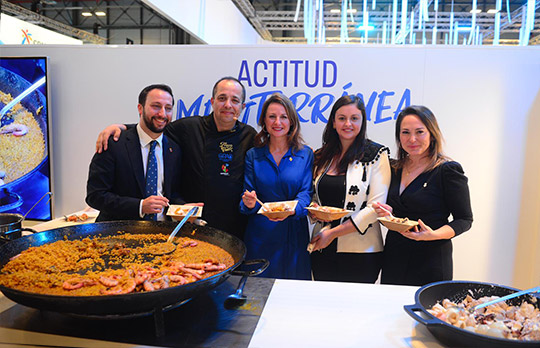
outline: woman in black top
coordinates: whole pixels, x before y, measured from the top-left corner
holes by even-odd
[[[387,148],[366,138],[367,121],[364,103],[358,96],[347,95],[338,99],[334,104],[323,134],[323,146],[315,153],[314,172],[314,189],[313,204],[342,208],[352,211],[348,216],[336,221],[317,221],[313,229],[313,236],[311,242],[314,251],[311,255],[313,276],[315,280],[330,281],[375,283],[379,274],[382,264],[383,239],[377,219],[377,213],[370,205],[376,202],[385,202],[390,180],[390,167]]]
[[[395,135],[398,148],[398,157],[392,164],[392,176],[387,200],[387,204],[378,203],[373,205],[380,217],[388,214],[381,207],[393,212],[393,216],[418,220],[419,224],[414,229],[404,232],[388,231],[384,248],[384,257],[381,282],[385,284],[413,285],[420,286],[432,282],[453,279],[452,238],[470,229],[473,221],[467,179],[460,164],[451,160],[442,154],[442,136],[435,117],[429,109],[423,106],[411,106],[401,111],[396,121]],[[452,221],[448,221],[449,215],[453,217]]]

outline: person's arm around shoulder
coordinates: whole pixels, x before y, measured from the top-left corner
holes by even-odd
[[[181,118],[171,122],[166,126],[164,130],[164,134],[181,147],[186,138],[189,138],[190,133],[192,134],[197,130],[200,123],[200,116],[190,116],[192,117]]]
[[[99,133],[96,143],[96,152],[99,153],[108,149],[108,141],[112,134],[114,141],[118,141],[122,130],[126,130],[128,128],[123,124],[114,124],[107,127]]]

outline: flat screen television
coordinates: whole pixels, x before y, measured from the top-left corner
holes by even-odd
[[[48,90],[47,57],[0,57],[0,109],[4,108],[14,99],[28,90],[34,89],[7,111],[4,116],[0,117],[0,213],[15,213],[26,215],[26,219],[45,221],[51,219],[53,215],[52,200],[49,200],[52,190],[49,130],[50,132],[49,95]]]

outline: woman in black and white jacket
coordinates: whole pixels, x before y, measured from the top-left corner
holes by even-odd
[[[376,212],[371,208],[372,203],[386,201],[391,174],[387,148],[366,138],[367,119],[363,101],[358,96],[348,95],[342,97],[335,102],[323,134],[323,147],[315,152],[314,179],[315,191],[313,201],[316,205],[337,207],[349,210],[353,212],[340,220],[332,221],[321,221],[311,216],[316,221],[311,242],[313,251],[311,255],[313,276],[315,280],[374,283],[377,279],[382,265],[383,242]]]

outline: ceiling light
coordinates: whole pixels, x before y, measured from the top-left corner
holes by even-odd
[[[352,14],[357,13],[357,10],[355,9],[349,9],[348,8],[347,13],[351,14],[352,12]],[[331,8],[330,13],[341,13],[341,10],[339,9],[332,9]]]
[[[365,30],[369,31],[373,30],[376,28],[372,25],[370,25],[364,26],[366,25],[361,25],[356,28],[356,29],[362,31],[367,31]]]
[[[102,11],[95,11],[95,15],[98,16],[106,16],[106,13]]]
[[[89,17],[92,16],[92,13],[88,12],[81,12],[81,15],[85,17]]]
[[[499,12],[499,10],[495,9],[490,9],[486,12],[490,14],[495,14]]]
[[[474,10],[470,10],[470,13],[480,13],[483,11],[481,9],[478,9]]]

